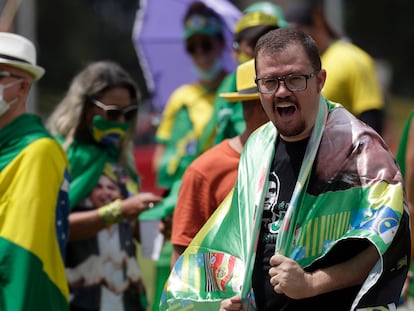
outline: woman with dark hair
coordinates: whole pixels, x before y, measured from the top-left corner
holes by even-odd
[[[51,115],[47,125],[51,132],[62,144],[66,152],[70,163],[71,181],[69,193],[71,212],[69,217],[70,231],[66,263],[69,280],[76,278],[71,271],[89,257],[99,256],[102,250],[110,248],[112,253],[125,253],[127,257],[136,260],[134,236],[137,239],[137,215],[152,206],[162,198],[151,193],[139,193],[139,181],[132,156],[132,140],[135,128],[139,96],[135,83],[127,72],[116,63],[107,61],[98,61],[90,64],[75,76],[66,95]],[[101,261],[93,266],[94,278],[80,277],[75,285],[71,284],[71,310],[81,311],[86,310],[102,311],[107,310],[146,310],[139,298],[145,294],[139,270],[135,265],[133,283],[130,278],[131,266],[127,261],[121,261],[122,272],[118,276],[117,283],[125,286],[114,286],[113,271]],[[104,187],[100,183],[100,179],[104,174],[112,177],[113,182],[120,186],[120,196],[110,198],[101,206],[92,205],[91,194],[96,187]],[[111,237],[108,236],[108,228],[111,228]],[[90,266],[85,273],[92,272]],[[101,238],[102,234],[106,234],[106,238]]]

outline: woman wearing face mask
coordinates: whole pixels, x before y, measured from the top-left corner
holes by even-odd
[[[189,5],[183,20],[183,44],[192,62],[192,68],[199,80],[178,87],[171,95],[164,109],[160,123],[156,133],[157,144],[153,160],[154,171],[157,172],[157,185],[167,189],[165,199],[153,209],[145,212],[140,216],[140,220],[151,220],[162,219],[162,230],[167,240],[169,239],[170,219],[175,205],[182,176],[187,167],[200,153],[200,145],[210,147],[214,138],[214,132],[201,142],[201,137],[213,113],[213,102],[219,85],[227,73],[222,62],[223,54],[225,49],[224,26],[223,22],[219,15],[211,8],[199,1],[194,1]],[[164,283],[168,276],[170,270],[169,265],[172,247],[168,240],[164,245],[156,268],[157,282],[155,290],[154,306],[153,310],[158,310],[158,304]],[[170,61],[174,61],[173,55]]]
[[[116,250],[135,256],[134,236],[137,231],[137,216],[143,211],[151,207],[162,198],[151,193],[139,193],[138,180],[132,156],[132,142],[139,99],[135,83],[126,71],[114,62],[101,61],[90,64],[75,76],[66,95],[49,118],[47,125],[52,134],[56,136],[66,151],[70,163],[71,181],[69,193],[71,212],[69,217],[70,233],[66,263],[68,269],[76,266],[91,254],[97,254],[110,243]],[[84,282],[78,286],[71,286],[71,310],[122,310],[146,310],[138,297],[143,294],[142,287],[128,287],[120,293],[113,292],[108,284],[109,277],[102,276],[98,282]],[[121,196],[100,207],[93,206],[89,197],[104,172],[110,172],[122,190]],[[98,233],[111,225],[118,238],[104,241],[98,238]],[[106,270],[99,267],[93,267],[99,271]],[[125,274],[125,283],[129,282]]]
[[[277,5],[267,1],[256,1],[244,9],[242,17],[237,22],[234,30],[232,48],[233,56],[239,64],[244,63],[253,58],[254,54],[254,48],[258,39],[267,32],[274,29],[287,27],[287,23],[285,19],[281,8]],[[220,97],[216,97],[214,104],[214,111],[213,116],[207,126],[202,138],[209,135],[216,130],[214,144],[218,144],[225,139],[234,137],[243,133],[246,127],[243,115],[242,102],[232,102]],[[237,92],[236,81],[236,71],[234,71],[225,77],[216,92],[221,93]]]
[[[161,187],[170,188],[175,181],[181,177],[185,169],[193,159],[199,155],[198,150],[199,140],[207,123],[211,117],[213,109],[213,102],[217,88],[226,74],[222,61],[222,57],[225,47],[223,23],[220,17],[210,8],[203,3],[196,1],[190,5],[184,18],[184,42],[185,48],[192,61],[192,66],[199,79],[193,82],[181,86],[174,91],[164,109],[161,121],[156,134],[157,145],[154,160],[154,168],[158,175],[158,182]]]

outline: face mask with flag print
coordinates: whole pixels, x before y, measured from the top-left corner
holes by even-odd
[[[100,116],[94,116],[92,125],[90,129],[93,137],[96,142],[102,145],[108,146],[112,146],[117,147],[122,139],[125,135],[129,125],[127,122],[122,122],[110,121]]]

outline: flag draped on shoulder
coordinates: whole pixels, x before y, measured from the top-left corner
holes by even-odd
[[[68,218],[69,204],[68,199],[69,177],[67,169],[68,164],[64,152],[57,142],[46,131],[37,116],[25,114],[15,120],[0,131],[0,310],[68,310],[68,303],[69,293],[63,264],[65,247],[68,234]]]
[[[353,303],[352,310],[394,310],[407,272],[410,249],[408,214],[401,175],[395,161],[380,136],[349,113],[339,104],[328,102],[321,96],[318,113],[292,197],[277,239],[275,251],[295,260],[306,270],[323,261],[329,266],[329,255],[343,240],[362,239],[369,241],[378,251],[380,258],[363,284]],[[175,265],[166,284],[160,306],[161,310],[212,310],[219,307],[220,300],[240,294],[245,302],[244,310],[254,310],[254,294],[251,289],[251,281],[255,256],[255,249],[261,223],[263,201],[266,194],[268,177],[275,150],[276,128],[269,122],[251,135],[241,155],[237,182],[233,191],[220,206],[197,235]]]

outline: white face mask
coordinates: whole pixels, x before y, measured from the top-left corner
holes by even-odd
[[[205,71],[201,69],[194,64],[193,65],[193,70],[202,80],[210,82],[211,81],[215,79],[224,67],[223,63],[221,59],[222,58],[217,58],[214,63],[212,67],[212,68],[207,71]]]
[[[10,106],[16,102],[18,98],[17,97],[11,101],[9,102],[5,101],[4,96],[4,90],[7,88],[11,87],[16,84],[22,81],[20,79],[4,85],[2,84],[0,84],[0,116],[4,115],[10,108]]]

